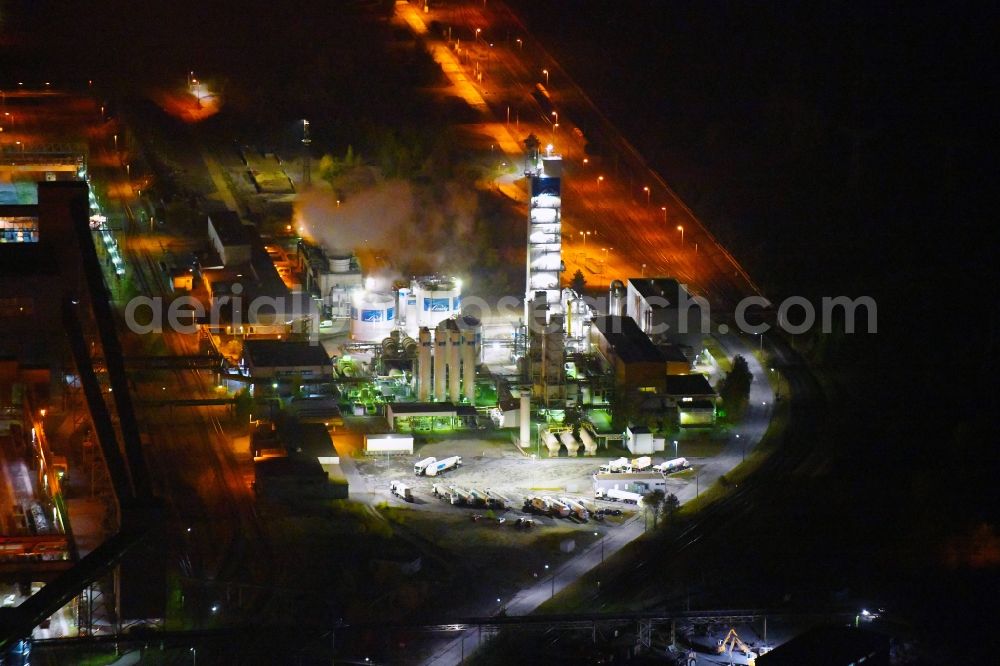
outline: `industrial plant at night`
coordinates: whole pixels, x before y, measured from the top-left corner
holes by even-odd
[[[991,244],[965,237],[966,221],[978,219],[962,152],[979,144],[980,120],[958,101],[970,85],[946,46],[978,44],[979,9],[885,11],[875,6],[677,5],[438,0],[212,6],[180,0],[167,6],[50,7],[14,0],[0,4],[0,586],[0,664],[640,664],[711,665],[979,663],[1000,560],[992,427],[996,390],[978,388],[995,364],[992,315],[964,300],[981,292]],[[959,313],[975,313],[976,323],[952,332]]]

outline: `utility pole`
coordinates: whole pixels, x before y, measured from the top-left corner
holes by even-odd
[[[303,176],[302,181],[303,189],[308,188],[311,184],[310,161],[310,155],[309,148],[311,143],[310,132],[310,124],[307,119],[303,119],[303,137],[301,141],[304,147],[303,154]]]

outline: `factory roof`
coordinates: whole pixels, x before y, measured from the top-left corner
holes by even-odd
[[[663,475],[658,472],[639,472],[637,473],[609,473],[605,474],[599,473],[593,475],[596,480],[601,481],[621,481],[625,482],[630,481],[663,480]]]
[[[600,332],[608,342],[618,357],[625,363],[632,363],[649,362],[661,363],[665,360],[657,348],[631,317],[623,316],[607,315],[593,318],[593,324]]]
[[[247,340],[244,345],[244,356],[250,364],[256,367],[292,367],[330,365],[330,359],[322,345],[301,341],[261,340]]]
[[[221,243],[226,246],[237,245],[248,245],[251,241],[251,234],[235,212],[226,210],[209,213],[208,219]]]
[[[716,395],[716,393],[705,376],[700,374],[690,374],[688,375],[671,375],[666,377],[666,394],[673,396]]]
[[[671,362],[687,362],[689,361],[683,352],[682,348],[677,345],[661,345],[657,347],[665,360]]]
[[[648,301],[655,296],[657,300],[650,304],[651,307],[676,307],[679,302],[691,298],[685,287],[675,279],[666,277],[656,278],[629,278],[628,281],[638,294]],[[667,301],[668,305],[664,305],[659,299]]]

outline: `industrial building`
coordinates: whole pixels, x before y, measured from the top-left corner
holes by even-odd
[[[639,473],[623,473],[593,474],[593,490],[620,490],[644,494],[658,490],[666,492],[666,479],[662,474],[654,472],[643,472]]]
[[[631,317],[610,315],[595,317],[591,329],[591,339],[593,346],[597,348],[607,362],[615,379],[615,386],[621,389],[634,390],[646,393],[663,393],[667,374],[667,364],[659,350]]]
[[[397,432],[436,431],[447,431],[476,425],[477,413],[474,407],[467,405],[457,405],[446,402],[437,403],[387,403],[386,408],[386,417],[390,429]]]
[[[303,278],[303,283],[305,291],[319,299],[323,309],[324,318],[346,318],[350,316],[351,300],[351,293],[363,287],[363,277],[358,259],[352,252],[339,250],[328,251],[301,239],[296,245],[296,269]]]
[[[654,339],[667,341],[690,349],[691,359],[702,350],[702,340],[710,332],[707,303],[691,295],[683,285],[673,278],[658,277],[654,278],[628,278],[627,283],[627,293],[625,299],[625,314],[633,319],[642,331]]]
[[[207,231],[210,244],[221,260],[222,266],[230,266],[249,263],[251,259],[252,237],[251,230],[241,221],[236,213],[226,210],[209,213],[207,221]]]
[[[531,315],[528,304],[537,297],[538,292],[543,292],[547,303],[553,306],[561,301],[560,276],[563,269],[561,253],[561,182],[563,167],[562,156],[551,154],[551,146],[541,155],[535,146],[530,146],[525,171],[530,195],[527,224],[528,228],[526,271],[525,321],[530,321]]]
[[[267,380],[297,376],[308,380],[331,379],[333,371],[330,359],[322,345],[314,344],[304,341],[252,340],[246,340],[243,350],[242,368],[247,375],[256,380]]]

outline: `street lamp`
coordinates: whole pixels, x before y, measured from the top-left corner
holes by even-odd
[[[579,235],[583,237],[583,250],[585,254],[586,252],[586,243],[587,237],[593,232],[589,231],[579,231]]]
[[[554,123],[558,126],[559,121],[558,112],[554,110],[553,110],[550,115],[552,115],[555,119]]]
[[[601,184],[604,180],[604,176],[598,176],[597,179],[597,187],[599,193],[600,189]]]
[[[475,33],[475,38],[478,42],[481,31],[481,28],[476,28]]]
[[[644,277],[644,275],[646,268],[647,265],[644,263],[642,264],[641,265],[641,272],[640,277]]]
[[[745,462],[745,442],[741,442],[741,462]],[[740,435],[738,432],[735,436],[738,442],[740,441]]]
[[[668,207],[664,206],[660,208],[663,213],[663,219],[664,223],[667,223],[667,208]]]
[[[595,537],[599,537],[601,546],[601,563],[603,567],[604,561],[604,537],[599,534],[596,530],[594,533]]]
[[[546,86],[550,85],[549,84],[549,70],[543,68],[542,73],[544,74],[546,81]]]
[[[647,198],[647,206],[651,205],[650,204],[651,191],[649,187],[647,186],[643,187],[643,189],[646,194]]]
[[[673,442],[675,457],[676,459],[678,456],[678,440],[673,440]]]
[[[683,246],[684,243],[684,228],[681,224],[676,227],[680,234],[680,241]]]
[[[523,49],[523,41],[521,38],[517,38],[516,41],[519,47],[519,49]]]

